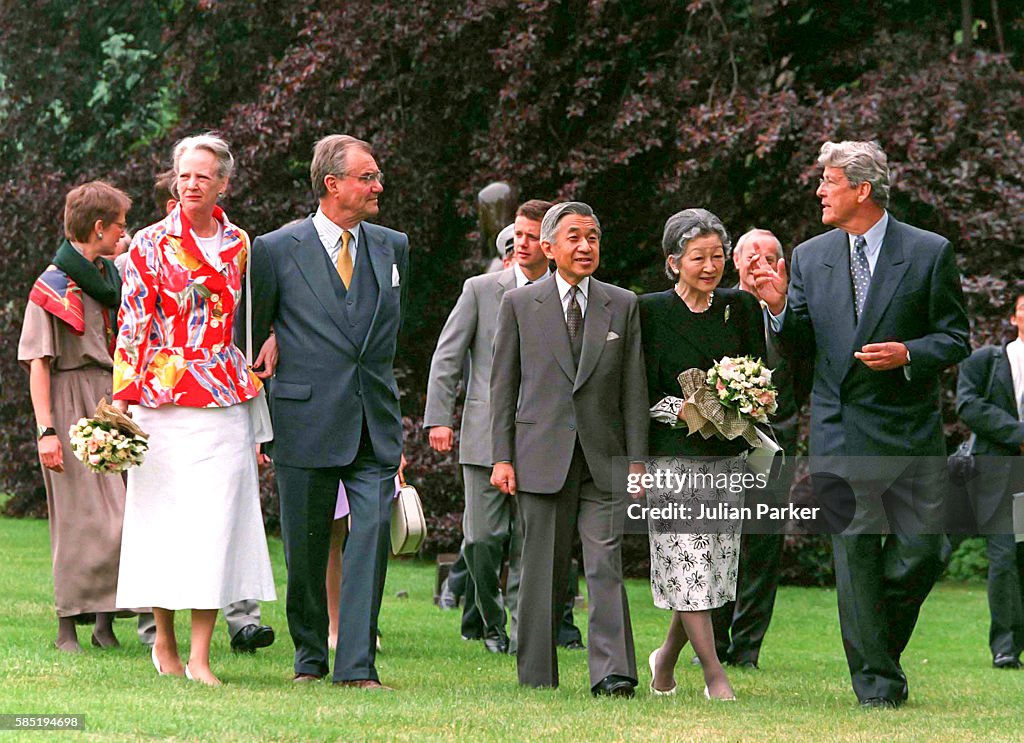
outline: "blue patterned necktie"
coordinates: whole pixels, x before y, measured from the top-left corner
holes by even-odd
[[[866,239],[862,236],[856,236],[854,242],[854,249],[851,264],[851,276],[855,299],[855,318],[858,322],[862,314],[867,295],[871,277],[870,268],[865,251],[866,245]]]

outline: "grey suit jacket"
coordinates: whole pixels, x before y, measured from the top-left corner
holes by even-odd
[[[506,293],[500,306],[491,377],[491,419],[493,462],[512,461],[519,490],[535,493],[556,493],[564,486],[578,437],[596,487],[607,492],[625,483],[612,483],[612,457],[644,458],[647,453],[648,417],[647,387],[641,340],[637,296],[631,292],[599,281],[591,277],[579,369],[575,367],[556,281],[549,280]]]
[[[443,327],[431,362],[424,419],[424,427],[446,426],[452,428],[457,384],[463,373],[463,363],[468,353],[470,365],[461,429],[459,463],[482,466],[491,466],[490,405],[490,381],[493,342],[497,326],[498,309],[505,292],[515,288],[515,275],[513,267],[502,271],[471,277],[464,284],[462,293]]]
[[[940,414],[940,373],[969,354],[969,324],[964,308],[960,281],[951,244],[941,236],[899,222],[890,216],[861,319],[855,323],[848,236],[838,228],[798,245],[793,254],[788,304],[780,337],[788,355],[813,356],[815,363],[811,402],[810,454],[818,456],[911,455],[945,455],[945,447]],[[902,367],[887,371],[872,371],[852,355],[866,343],[902,341],[911,353],[909,381]]]
[[[409,248],[407,235],[363,221],[363,243],[359,249],[367,251],[379,292],[368,333],[361,344],[351,337],[340,296],[343,287],[310,218],[259,237],[253,243],[252,260],[254,348],[259,349],[273,327],[281,354],[269,397],[275,437],[271,451],[275,462],[293,467],[314,468],[350,465],[357,453],[364,418],[378,462],[397,467],[402,449],[402,423],[393,365],[408,281]]]

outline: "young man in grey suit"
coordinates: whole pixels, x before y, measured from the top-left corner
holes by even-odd
[[[469,278],[439,337],[430,368],[423,425],[428,428],[431,448],[439,452],[449,452],[454,444],[453,415],[458,383],[463,376],[464,360],[469,359],[469,369],[461,431],[459,457],[465,488],[465,507],[463,521],[465,559],[475,588],[475,601],[484,625],[484,645],[492,654],[509,652],[505,612],[500,594],[499,581],[506,545],[511,535],[513,513],[508,497],[490,484],[491,452],[489,391],[492,349],[500,301],[506,292],[544,279],[549,275],[548,260],[540,246],[540,223],[551,202],[530,199],[517,209],[513,230],[513,265],[499,272],[483,274]],[[510,554],[510,573],[518,568],[518,555]]]
[[[324,678],[328,671],[328,621],[325,582],[331,528],[340,480],[345,483],[353,524],[347,539],[340,599],[340,626],[333,679],[336,684],[382,690],[375,665],[375,637],[388,556],[391,501],[402,449],[402,423],[393,364],[408,282],[409,245],[407,235],[366,221],[376,215],[384,181],[369,144],[349,136],[332,134],[316,143],[311,168],[312,188],[320,203],[314,216],[255,239],[253,246],[253,336],[259,348],[273,328],[280,354],[270,398],[275,437],[271,450],[280,494],[282,531],[288,571],[287,616],[295,649],[295,681]]]
[[[492,485],[518,499],[524,533],[519,609],[517,666],[520,684],[535,687],[558,687],[556,636],[570,563],[574,529],[582,540],[585,573],[589,594],[589,668],[592,693],[632,697],[637,680],[635,655],[627,600],[622,580],[620,551],[625,483],[613,483],[612,458],[644,459],[647,449],[648,407],[637,298],[633,293],[591,278],[599,263],[600,225],[591,207],[579,202],[564,202],[549,209],[541,224],[541,243],[546,255],[557,263],[554,279],[506,293],[500,305],[491,376]]]
[[[1024,292],[1013,292],[1010,322],[1017,330],[1017,338],[1002,346],[987,346],[977,349],[960,365],[957,389],[957,412],[976,437],[972,452],[976,457],[978,473],[967,485],[979,533],[987,536],[988,574],[988,595],[991,619],[989,641],[994,667],[1004,669],[1021,669],[1020,655],[1024,649],[1024,542],[1015,542],[1012,511],[1013,494],[1022,490],[1024,443]]]
[[[898,707],[907,700],[908,686],[900,658],[909,641],[922,604],[943,568],[942,549],[945,449],[940,410],[940,373],[969,354],[969,330],[953,248],[946,238],[899,222],[888,213],[889,173],[885,154],[876,142],[826,142],[817,158],[824,171],[816,193],[822,203],[822,221],[837,228],[803,243],[793,253],[792,280],[788,283],[785,260],[775,270],[762,260],[754,274],[759,295],[768,304],[786,353],[815,359],[811,404],[810,450],[815,494],[832,531],[841,629],[854,691],[864,707]]]

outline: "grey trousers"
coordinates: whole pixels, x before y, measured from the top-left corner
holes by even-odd
[[[618,496],[598,489],[591,478],[581,449],[577,445],[566,481],[561,490],[554,494],[537,494],[519,491],[517,496],[523,523],[522,576],[519,594],[519,611],[517,665],[520,684],[535,687],[557,687],[559,683],[557,656],[557,633],[561,621],[572,555],[573,534],[577,529],[582,543],[585,575],[589,593],[588,665],[591,689],[612,674],[636,681],[637,675],[633,637],[621,566],[622,509],[618,507]]]
[[[475,589],[475,602],[483,621],[485,635],[505,635],[506,615],[500,592],[500,579],[506,544],[513,535],[514,508],[510,498],[490,485],[491,468],[468,464],[462,466],[466,500],[463,518],[463,531],[465,538],[465,558]],[[518,571],[519,551],[514,543],[509,550],[510,576]]]

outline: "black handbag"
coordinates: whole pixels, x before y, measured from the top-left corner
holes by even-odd
[[[953,453],[947,457],[947,470],[949,479],[954,485],[964,486],[978,474],[975,458],[973,451],[976,440],[976,436],[973,432],[966,440],[962,442]]]

